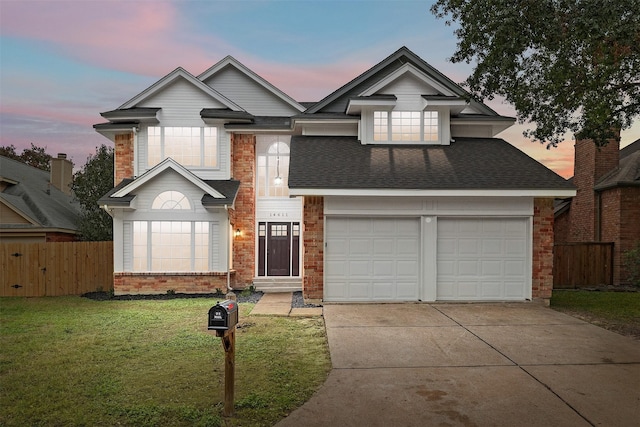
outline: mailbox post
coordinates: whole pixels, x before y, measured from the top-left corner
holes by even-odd
[[[235,332],[238,321],[238,306],[236,301],[232,300],[227,300],[219,302],[209,310],[208,329],[216,331],[216,336],[221,337],[223,346],[225,353],[225,374],[224,401],[223,416],[227,417],[233,415],[234,409],[234,393],[235,371]]]

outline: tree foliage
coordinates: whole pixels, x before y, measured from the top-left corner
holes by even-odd
[[[440,18],[445,18],[448,25],[455,23],[459,26],[455,31],[458,40],[457,49],[451,60],[457,62],[476,63],[473,72],[465,83],[476,97],[491,99],[501,95],[517,109],[519,122],[533,121],[537,128],[524,132],[527,136],[554,146],[561,141],[565,132],[570,131],[592,139],[599,145],[605,144],[607,139],[618,137],[615,130],[628,128],[640,111],[640,0],[438,0],[431,8],[431,13]]]
[[[114,149],[101,144],[96,150],[96,155],[89,156],[86,163],[81,170],[75,173],[73,178],[72,189],[76,198],[80,203],[82,211],[79,224],[79,229],[82,240],[91,241],[113,240],[112,227],[112,218],[108,213],[99,207],[98,200],[113,188],[114,164]]]
[[[32,166],[42,170],[49,171],[52,156],[46,153],[46,147],[40,147],[31,143],[31,147],[24,149],[21,154],[17,154],[15,145],[0,146],[0,155],[16,160],[20,161],[30,166]]]

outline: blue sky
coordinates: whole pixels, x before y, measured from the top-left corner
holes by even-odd
[[[114,109],[180,65],[196,76],[229,54],[300,102],[320,99],[377,63],[402,46],[406,46],[456,82],[462,82],[471,71],[471,65],[448,62],[457,45],[453,29],[429,13],[430,1],[408,0],[295,1],[243,0],[143,0],[131,1],[109,0],[0,0],[0,145],[15,145],[20,151],[31,143],[46,147],[50,154],[65,152],[79,167],[100,144],[111,144],[93,130],[92,125],[104,121],[98,113]],[[523,126],[518,125],[499,135],[566,177],[571,175],[573,144],[569,138],[557,149],[549,150],[522,137]],[[623,134],[623,146],[640,137],[638,124]],[[502,114],[515,116],[512,107],[496,101],[488,104]]]

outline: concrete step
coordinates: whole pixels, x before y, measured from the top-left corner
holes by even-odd
[[[279,277],[259,277],[253,279],[253,284],[256,290],[266,293],[294,292],[302,290],[302,282],[301,278]]]

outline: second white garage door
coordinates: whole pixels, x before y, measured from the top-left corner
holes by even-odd
[[[438,218],[437,255],[437,300],[523,300],[529,298],[530,278],[528,240],[528,219],[524,218]]]
[[[325,272],[325,281],[324,300],[329,301],[414,301],[419,299],[420,253],[420,227],[418,218],[341,218],[327,218],[326,225]]]

